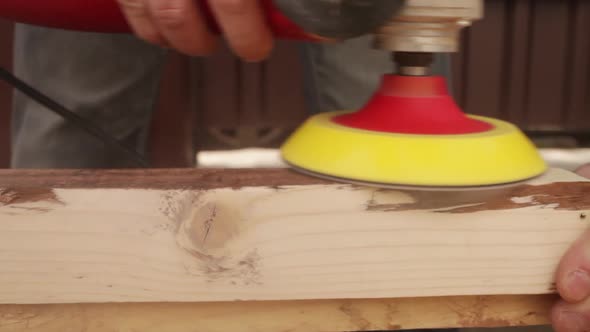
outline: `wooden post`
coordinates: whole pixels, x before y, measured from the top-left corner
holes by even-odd
[[[12,95],[13,91],[11,86],[0,80],[0,168],[6,168],[10,166],[11,150],[10,128],[12,112]],[[12,69],[12,58],[13,32],[14,28],[12,23],[0,20],[0,66],[10,70]]]

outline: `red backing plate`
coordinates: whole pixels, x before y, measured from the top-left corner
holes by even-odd
[[[359,129],[391,133],[435,135],[464,134],[484,132],[492,129],[492,124],[472,119],[462,112],[449,94],[444,77],[434,76],[417,77],[393,75],[385,75],[382,80],[381,87],[364,107],[357,112],[336,117],[332,120],[341,125]]]

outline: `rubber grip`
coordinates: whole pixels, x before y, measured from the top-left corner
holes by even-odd
[[[53,28],[88,32],[111,33],[133,33],[130,28],[116,0],[0,0],[0,18],[10,21]],[[269,24],[276,38],[315,41],[320,39],[306,32],[290,20],[278,10],[271,0],[261,0]],[[213,32],[218,33],[219,29],[210,11],[206,0],[198,0],[200,6],[205,15],[210,27]]]

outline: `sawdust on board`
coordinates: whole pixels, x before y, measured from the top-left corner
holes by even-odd
[[[5,206],[28,203],[42,202],[46,202],[59,204],[63,204],[55,193],[53,189],[43,188],[25,188],[21,189],[13,188],[6,188],[4,189],[0,189],[0,206]]]
[[[64,204],[55,193],[53,189],[43,188],[5,188],[0,190],[0,207],[8,207],[12,211],[5,211],[4,214],[9,215],[18,215],[24,211],[36,213],[46,213],[53,210],[52,205],[56,204],[60,205],[64,205]],[[30,205],[33,203],[39,203],[41,202],[51,203],[51,205],[37,206],[39,205]]]
[[[525,185],[496,192],[488,196],[476,197],[465,197],[464,202],[455,195],[450,195],[446,193],[432,193],[408,192],[414,199],[412,203],[389,204],[380,204],[376,202],[368,202],[367,211],[400,211],[427,210],[442,213],[472,213],[484,211],[520,209],[518,208],[537,207],[548,208],[558,210],[581,211],[590,209],[590,182],[557,182],[543,185]]]

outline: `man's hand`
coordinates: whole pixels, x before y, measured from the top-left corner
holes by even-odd
[[[135,34],[143,40],[165,47],[174,49],[182,53],[193,56],[202,56],[211,54],[217,47],[217,38],[209,31],[199,7],[198,2],[203,0],[117,0]],[[267,25],[258,0],[207,0],[225,38],[230,46],[237,55],[246,61],[254,62],[264,60],[269,54],[273,46],[273,39],[270,29]]]
[[[558,270],[556,278],[557,288],[562,300],[554,306],[552,313],[552,318],[553,328],[558,332],[577,332],[590,331],[590,230],[589,230],[573,244],[561,261]],[[589,164],[578,169],[577,173],[590,179],[590,164]]]

